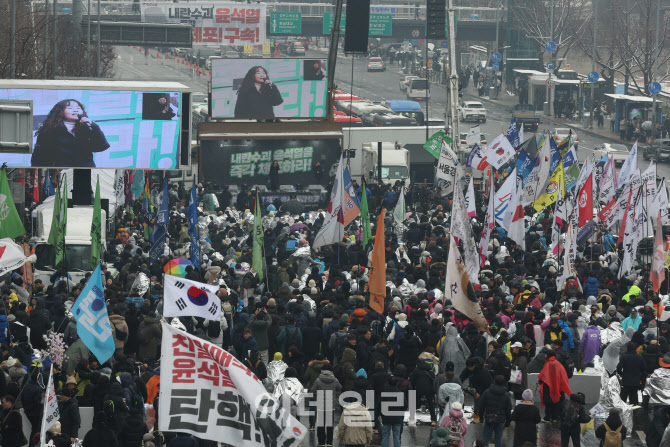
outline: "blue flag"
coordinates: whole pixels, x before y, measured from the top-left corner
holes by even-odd
[[[532,171],[536,163],[526,152],[523,148],[519,153],[516,163],[517,173],[517,177],[518,181],[521,181],[522,186],[525,185],[525,182]]]
[[[551,157],[550,171],[550,175],[553,174],[558,165],[561,160],[561,156],[556,144],[553,136],[548,136],[549,140]]]
[[[516,149],[521,145],[520,137],[518,131],[517,123],[515,117],[512,118],[510,125],[506,133],[506,136],[511,145]]]
[[[50,175],[49,170],[47,170],[46,173],[44,181],[43,190],[44,199],[51,196],[55,195],[55,192],[53,184]]]
[[[143,170],[136,170],[134,174],[133,181],[131,188],[131,192],[135,199],[139,198],[141,195],[145,185],[145,178]]]
[[[71,310],[77,325],[77,333],[85,345],[96,357],[101,364],[111,358],[115,351],[115,344],[105,302],[101,276],[101,268],[99,263]]]
[[[165,249],[167,230],[166,226],[168,219],[168,195],[167,174],[164,180],[162,195],[157,216],[156,218],[153,235],[153,243],[150,250],[150,261],[153,263],[157,261],[159,257],[163,255]]]
[[[191,196],[189,205],[188,226],[188,231],[191,243],[190,252],[190,260],[196,269],[200,270],[200,252],[198,243],[197,224],[197,207],[196,186],[195,179],[194,179],[191,191]]]

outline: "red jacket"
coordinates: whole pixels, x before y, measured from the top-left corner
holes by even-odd
[[[569,384],[569,380],[564,367],[553,356],[546,359],[543,368],[538,377],[539,380],[547,384],[550,390],[550,395],[551,401],[555,403],[559,402],[562,392],[567,394],[569,397],[572,393]],[[543,391],[544,387],[540,387],[540,391],[542,398],[542,403],[544,403]]]

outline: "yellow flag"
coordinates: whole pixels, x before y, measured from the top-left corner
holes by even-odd
[[[561,161],[550,178],[544,193],[532,204],[535,210],[539,212],[545,208],[553,204],[557,199],[559,188],[563,197],[565,193],[565,186],[563,166],[563,162]]]

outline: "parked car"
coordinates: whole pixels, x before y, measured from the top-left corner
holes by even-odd
[[[518,104],[513,106],[511,110],[512,116],[516,119],[517,125],[521,125],[533,131],[537,130],[542,120],[536,115],[536,110],[534,106],[530,104]]]
[[[487,116],[487,112],[485,108],[481,102],[475,101],[463,101],[459,107],[459,114],[461,122],[469,121],[486,122]]]
[[[643,156],[644,160],[648,160],[653,159],[658,162],[665,161],[670,161],[670,139],[656,139],[654,142],[647,146],[643,150]]]
[[[406,92],[408,87],[411,80],[415,79],[419,79],[419,76],[410,75],[408,76],[404,76],[400,81],[399,87],[401,92]]]
[[[579,138],[575,131],[569,128],[556,128],[552,131],[552,135],[553,135],[557,144],[564,139],[568,137],[568,135],[572,134],[571,137],[572,138],[571,143],[577,151],[579,143]]]
[[[460,132],[459,137],[458,151],[467,155],[470,153],[474,146],[475,142],[468,143],[467,138],[469,132]],[[483,152],[487,147],[487,141],[485,135],[480,133],[479,136],[479,141],[478,145]]]
[[[594,153],[596,160],[601,158],[606,155],[609,155],[614,158],[614,162],[616,166],[622,166],[629,153],[629,149],[626,145],[618,143],[604,143],[594,148]],[[670,147],[666,150],[668,151],[667,155],[670,156]]]
[[[368,72],[373,71],[384,71],[386,70],[386,66],[381,57],[371,57],[368,59],[367,66],[367,70]]]

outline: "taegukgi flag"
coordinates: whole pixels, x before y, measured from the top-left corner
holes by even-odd
[[[251,447],[287,447],[298,446],[307,433],[307,429],[290,414],[290,409],[285,407],[266,391],[260,380],[245,366],[231,354],[220,347],[179,330],[164,322],[162,326],[160,407],[159,405],[159,430],[188,433],[203,439],[224,442],[229,445]]]
[[[211,285],[185,279],[169,275],[164,275],[164,316],[169,317],[194,316],[217,321],[220,319],[221,307],[220,300],[216,294],[219,288],[218,286]]]

